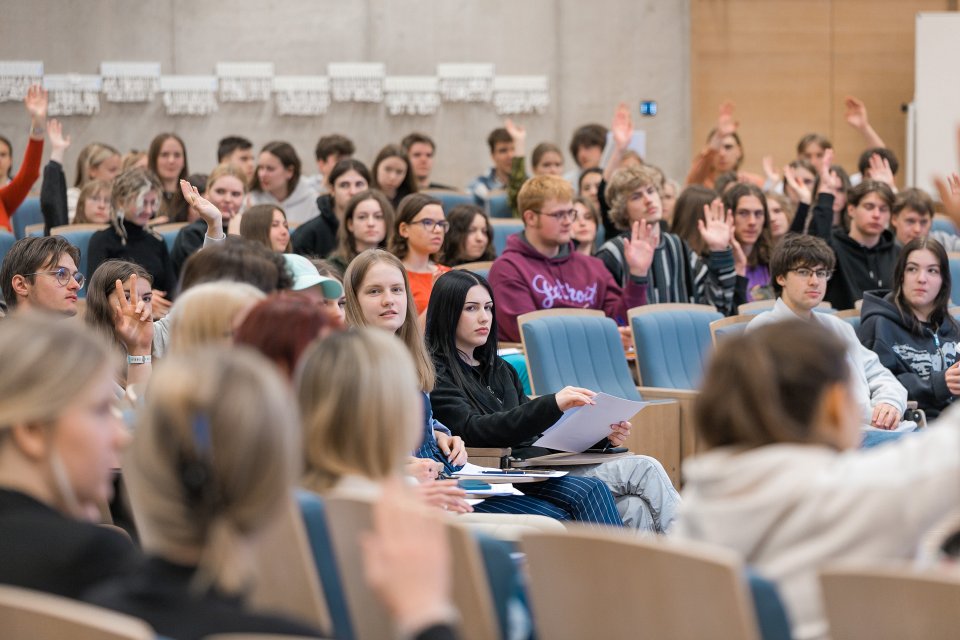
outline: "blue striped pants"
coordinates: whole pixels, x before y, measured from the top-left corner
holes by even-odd
[[[612,494],[605,484],[599,479],[567,475],[537,483],[527,483],[517,486],[525,494],[521,496],[504,496],[487,499],[473,507],[476,513],[529,514],[542,515],[562,521],[569,520],[602,525],[622,527],[623,523]]]

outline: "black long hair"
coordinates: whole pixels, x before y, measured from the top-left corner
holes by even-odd
[[[456,331],[468,291],[473,287],[479,285],[484,287],[493,299],[493,291],[487,280],[482,276],[466,270],[452,270],[439,277],[434,284],[430,297],[426,319],[426,343],[439,375],[445,371],[451,376],[456,386],[460,388],[474,407],[487,415],[503,409],[488,389],[497,363],[497,346],[498,340],[495,303],[492,310],[490,329],[486,343],[474,351],[474,357],[479,363],[479,379],[471,373],[469,366],[461,359],[456,346]]]

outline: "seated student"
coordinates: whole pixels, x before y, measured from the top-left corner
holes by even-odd
[[[374,161],[371,170],[372,181],[370,187],[380,191],[384,194],[395,208],[399,208],[400,202],[408,195],[415,193],[419,190],[416,179],[413,174],[409,159],[398,145],[388,144],[380,150]]]
[[[320,211],[320,215],[298,227],[294,232],[292,238],[293,247],[295,252],[308,257],[326,258],[337,246],[337,234],[350,200],[358,193],[368,189],[370,184],[370,172],[364,164],[356,160],[347,158],[339,161],[330,172],[328,178],[329,193],[321,195],[317,198],[317,205]]]
[[[76,213],[72,223],[77,224],[109,224],[111,217],[110,207],[112,188],[112,183],[104,180],[91,180],[81,189],[76,207]]]
[[[572,237],[576,251],[588,256],[593,256],[596,250],[596,241],[600,219],[598,209],[591,200],[581,196],[576,196],[573,201],[574,207],[577,211],[577,217],[573,224]]]
[[[154,313],[161,317],[169,310],[170,301],[175,293],[176,277],[166,244],[161,236],[149,228],[150,221],[157,212],[163,192],[160,182],[152,172],[141,169],[133,169],[118,176],[113,183],[111,226],[93,234],[88,245],[88,269],[92,273],[105,261],[111,259],[123,259],[138,264],[151,274],[154,289],[153,301]],[[189,205],[184,197],[184,204],[189,210]]]
[[[433,418],[428,394],[434,388],[435,372],[418,323],[405,269],[396,256],[381,250],[368,250],[353,260],[345,275],[347,324],[352,327],[369,327],[381,329],[401,339],[414,360],[424,404],[420,444],[414,457],[441,463],[449,471],[455,471],[467,462],[467,454],[462,439],[451,435],[449,429]],[[460,498],[451,505],[456,511],[486,513],[538,514],[561,520],[572,519],[604,525],[623,526],[612,496],[604,484],[597,479],[565,476],[523,486],[525,495],[500,497],[485,500],[472,508]],[[340,369],[334,366],[326,371]]]
[[[772,249],[771,227],[766,198],[760,188],[748,183],[738,183],[723,196],[723,205],[726,210],[733,213],[733,227],[736,244],[734,249],[737,272],[746,278],[745,303],[757,300],[770,299],[774,298],[770,285],[769,262]],[[744,268],[736,262],[742,262],[745,257],[746,263],[743,275],[738,272]]]
[[[303,303],[302,296],[291,293],[278,293],[270,296],[254,305],[247,313],[234,333],[234,344],[252,347],[257,350],[274,364],[285,378],[292,382],[302,355],[315,340],[325,338],[333,328],[328,315],[321,306]],[[278,332],[277,327],[284,327]]]
[[[0,270],[0,286],[8,311],[31,310],[46,312],[71,317],[77,314],[78,294],[85,281],[85,276],[76,269],[80,259],[80,251],[61,236],[29,237],[18,240],[4,258]]]
[[[932,198],[922,189],[910,188],[897,194],[891,210],[890,225],[894,232],[896,243],[900,249],[914,239],[931,235],[931,228],[934,215],[934,206]],[[936,239],[946,248],[951,245],[958,246],[955,234],[945,234],[937,233]],[[949,244],[940,237],[946,236],[955,242]],[[948,251],[954,251],[951,247]]]
[[[598,192],[600,183],[603,178],[603,171],[599,166],[584,170],[580,175],[578,183],[578,195],[587,199],[599,210],[599,205]]]
[[[139,265],[121,260],[109,260],[101,265],[91,277],[83,319],[86,325],[106,338],[120,350],[126,361],[118,373],[118,385],[123,388],[136,384],[142,386],[148,381],[152,370],[152,349],[154,329],[152,315],[152,291],[150,275]]]
[[[762,188],[765,182],[761,176],[740,170],[744,155],[743,146],[737,132],[738,123],[733,118],[734,105],[728,101],[720,105],[719,114],[716,126],[708,134],[706,146],[693,161],[685,182],[686,185],[701,184],[710,188],[714,187],[717,176],[723,172],[732,171],[736,172],[738,181],[750,183]]]
[[[292,253],[291,236],[285,211],[280,207],[270,204],[252,206],[243,213],[240,224],[240,236],[248,240],[259,243],[277,253]]]
[[[405,197],[398,209],[390,244],[390,251],[401,260],[407,272],[411,291],[416,307],[417,315],[426,311],[434,281],[442,274],[450,270],[449,267],[439,264],[435,260],[443,246],[444,237],[449,224],[446,220],[440,201],[425,194],[415,194]]]
[[[188,353],[203,346],[229,344],[234,332],[254,305],[266,297],[264,293],[250,284],[239,282],[214,281],[196,285],[191,288],[177,301],[170,315],[169,348],[171,353]]]
[[[845,226],[839,226],[829,230],[829,221],[833,219],[832,202],[833,186],[822,180],[809,232],[827,241],[836,255],[837,269],[827,288],[825,299],[839,310],[854,308],[855,302],[863,298],[863,291],[888,288],[892,285],[892,275],[898,252],[892,232],[888,229],[891,208],[894,203],[894,194],[885,183],[867,179],[848,191],[848,203],[844,218]],[[794,227],[799,223],[795,218]]]
[[[525,183],[518,197],[524,223],[524,232],[508,237],[505,251],[492,265],[489,278],[499,304],[498,330],[503,340],[516,342],[520,340],[517,317],[530,311],[553,308],[587,308],[600,309],[621,324],[625,324],[627,309],[647,303],[647,278],[654,252],[658,227],[634,223],[631,238],[623,237],[623,250],[627,276],[622,290],[600,260],[573,251],[571,244],[572,225],[578,215],[573,206],[573,191],[569,183],[555,176],[538,176]],[[725,232],[729,238],[729,229],[724,225]]]
[[[355,144],[348,138],[339,134],[331,134],[320,137],[315,148],[315,157],[318,174],[302,178],[319,194],[323,195],[327,193],[330,181],[328,179],[334,167],[342,160],[351,159],[355,152]]]
[[[515,144],[511,135],[505,128],[497,128],[490,133],[487,139],[493,166],[487,174],[480,175],[472,181],[468,187],[468,191],[481,203],[487,200],[492,192],[505,190],[509,181],[512,162],[515,156]]]
[[[319,632],[302,623],[248,609],[243,593],[255,576],[247,549],[258,533],[279,515],[279,507],[289,496],[300,468],[300,436],[297,414],[291,391],[263,358],[249,349],[207,348],[168,358],[154,374],[137,424],[130,454],[124,465],[124,474],[146,559],[135,571],[87,591],[84,600],[145,620],[159,635],[177,640],[193,640],[220,633],[267,633],[321,637]]]
[[[243,177],[244,187],[252,182],[255,172],[255,162],[252,143],[249,139],[239,136],[226,136],[219,141],[217,151],[218,165],[226,164],[237,168]]]
[[[797,159],[803,159],[810,163],[814,168],[816,172],[820,171],[822,167],[825,152],[829,149],[833,150],[833,146],[829,139],[823,135],[818,133],[810,133],[803,136],[797,144]]]
[[[173,133],[161,133],[154,137],[148,149],[148,168],[158,179],[162,186],[160,203],[156,215],[167,222],[189,222],[189,208],[178,183],[190,175],[185,144],[179,136]]]
[[[44,219],[44,235],[50,235],[50,230],[54,227],[69,224],[69,218],[66,180],[63,166],[65,153],[71,142],[69,136],[64,136],[61,123],[57,119],[52,119],[47,122],[47,133],[50,139],[51,149],[49,160],[43,171],[43,180],[41,185],[40,200],[41,211]]]
[[[452,209],[447,217],[449,228],[445,234],[443,247],[438,262],[448,267],[453,267],[463,264],[481,261],[491,261],[496,257],[493,242],[493,227],[487,214],[481,207],[474,205],[458,205]]]
[[[424,133],[414,132],[404,137],[400,145],[407,157],[413,175],[418,185],[418,190],[436,189],[443,190],[453,190],[453,187],[432,182],[430,177],[432,172],[436,148],[435,141]]]
[[[209,220],[198,209],[195,220],[181,229],[176,236],[171,252],[171,259],[176,273],[179,274],[187,258],[207,243],[206,237],[213,241],[223,240],[226,228],[238,217],[246,191],[245,182],[246,178],[241,169],[229,164],[221,164],[212,171],[208,178],[203,196],[219,213],[219,231],[216,227],[216,215]],[[234,233],[238,233],[238,226],[234,224]]]
[[[899,162],[894,153],[890,149],[883,147],[867,148],[860,156],[858,160],[858,167],[859,175],[852,176],[851,180],[854,185],[866,180],[875,180],[887,184],[895,194],[897,192],[895,177],[899,168]]]
[[[282,141],[273,141],[264,146],[259,155],[256,172],[251,183],[246,205],[269,204],[282,207],[291,222],[301,224],[317,217],[320,213],[317,201],[317,193],[301,179],[301,162],[292,145]]]
[[[887,293],[883,291],[865,293],[858,336],[863,345],[877,354],[881,363],[894,374],[907,391],[908,399],[918,403],[918,408],[925,411],[928,420],[935,418],[951,404],[960,391],[960,355],[957,350],[960,339],[960,326],[949,314],[951,279],[948,257],[943,247],[932,238],[919,238],[909,241],[901,252],[894,271],[893,291]]]
[[[90,181],[101,180],[110,183],[121,173],[133,167],[133,165],[125,163],[123,158],[117,149],[107,144],[95,142],[83,147],[77,157],[75,178],[74,185],[67,190],[66,195],[68,211],[67,215],[71,222],[76,222],[75,216],[78,206],[78,197],[82,189],[88,185]],[[146,152],[140,152],[141,161],[136,166],[144,169],[148,169],[148,160]],[[69,147],[69,140],[65,140],[67,144]],[[62,215],[58,212],[58,219]]]
[[[0,483],[0,583],[76,598],[95,583],[127,571],[136,559],[130,539],[89,522],[109,500],[113,489],[113,472],[120,451],[129,438],[121,420],[114,414],[115,355],[106,341],[75,323],[65,323],[38,314],[24,313],[0,321]]]
[[[608,130],[605,126],[598,124],[588,124],[578,127],[573,133],[569,146],[569,150],[577,166],[566,173],[563,177],[572,184],[576,184],[578,177],[589,169],[600,168],[607,137]]]
[[[389,201],[381,192],[374,190],[364,190],[351,198],[346,208],[343,221],[338,230],[338,248],[329,258],[330,264],[338,268],[341,274],[352,259],[365,250],[373,248],[386,248],[395,223],[395,211]]]
[[[508,202],[514,217],[520,217],[517,207],[517,195],[527,179],[525,153],[526,131],[524,127],[515,124],[508,118],[504,124],[514,143],[514,150],[515,154],[512,161],[507,189]],[[563,176],[563,158],[562,151],[554,144],[547,142],[539,143],[534,149],[531,158],[531,163],[534,176],[545,175]]]
[[[906,406],[907,392],[888,369],[883,366],[875,353],[862,345],[851,325],[830,314],[815,313],[814,309],[823,301],[828,282],[834,273],[835,259],[834,253],[824,241],[813,236],[789,235],[774,250],[770,262],[771,281],[777,300],[771,311],[757,315],[747,326],[748,332],[769,324],[798,319],[812,323],[825,333],[830,333],[842,340],[850,374],[850,385],[860,409],[862,424],[885,429],[894,429],[899,424]]]
[[[0,227],[12,232],[11,220],[16,211],[28,195],[30,190],[40,175],[40,169],[43,147],[48,102],[47,93],[39,84],[30,86],[24,99],[24,103],[31,120],[29,140],[20,168],[15,176],[0,188]]]
[[[516,456],[558,420],[566,410],[589,403],[596,392],[569,386],[556,393],[531,400],[524,394],[515,370],[496,353],[497,337],[496,310],[490,285],[482,276],[458,269],[442,276],[436,282],[427,315],[426,338],[436,371],[436,384],[430,396],[436,417],[471,447],[512,447]],[[612,492],[625,525],[641,530],[661,532],[668,530],[680,498],[660,463],[652,457],[634,456],[596,465],[563,468],[574,474],[601,479]],[[611,435],[600,445],[621,446],[629,434],[630,422],[611,425]]]
[[[770,222],[770,231],[773,248],[783,239],[789,230],[795,214],[795,210],[787,197],[782,194],[771,191],[765,192],[767,203]]]
[[[817,571],[833,561],[873,562],[910,561],[922,537],[960,501],[960,426],[956,413],[947,414],[935,427],[874,449],[856,450],[860,440],[856,372],[851,370],[846,341],[810,323],[793,320],[766,327],[723,341],[711,360],[695,407],[696,423],[707,450],[684,464],[685,483],[680,513],[671,533],[677,537],[722,545],[736,552],[760,575],[775,582],[785,602],[794,638],[827,638],[828,632]]]

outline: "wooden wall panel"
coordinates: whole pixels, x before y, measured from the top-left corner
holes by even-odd
[[[802,135],[815,130],[833,140],[840,162],[853,171],[863,145],[861,137],[844,122],[843,98],[852,94],[866,101],[872,125],[900,158],[904,158],[905,118],[899,107],[912,99],[914,68],[914,15],[920,11],[948,10],[949,0],[691,0],[691,39],[692,153],[699,151],[716,118],[717,106],[724,100],[734,100],[745,152],[744,169],[760,173],[762,156],[770,153],[781,166],[794,157],[796,144]]]

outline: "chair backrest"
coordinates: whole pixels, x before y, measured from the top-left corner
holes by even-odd
[[[501,256],[506,246],[507,237],[523,231],[523,224],[522,220],[514,218],[503,219],[497,218],[492,218],[491,223],[493,230],[493,241],[497,256]]]
[[[15,211],[11,218],[11,223],[15,237],[19,239],[26,237],[26,226],[44,223],[40,202],[38,197],[28,197],[23,202]]]
[[[761,300],[742,304],[737,306],[737,313],[740,315],[753,315],[771,310],[774,306],[776,302],[776,299],[771,299],[769,300]]]
[[[960,252],[952,252],[948,254],[950,272],[952,284],[951,299],[952,305],[960,305]]]
[[[776,584],[747,568],[746,573],[759,629],[762,640],[791,640],[792,636],[790,623],[786,609]]]
[[[641,399],[629,370],[617,325],[600,311],[581,309],[557,309],[532,312],[519,317],[518,322],[526,356],[532,392],[536,394],[554,393],[569,385],[579,386],[633,400]]]
[[[700,638],[749,640],[759,638],[740,559],[729,550],[659,539],[642,539],[619,533],[571,528],[565,534],[535,533],[526,535],[519,544],[527,556],[529,590],[538,636],[548,638]],[[629,603],[625,608],[611,612],[608,605],[612,602]]]
[[[38,223],[36,224],[30,224],[25,227],[24,233],[25,237],[44,237],[45,223]]]
[[[713,348],[715,348],[722,339],[742,334],[745,330],[750,321],[760,314],[742,314],[740,315],[725,317],[713,321],[709,324]]]
[[[0,264],[2,264],[3,260],[17,239],[13,234],[0,228]]]
[[[478,261],[474,262],[466,263],[453,267],[453,269],[463,270],[467,270],[484,277],[484,278],[488,278],[490,269],[494,261]]]
[[[181,229],[189,224],[185,222],[175,222],[173,223],[168,223],[155,225],[151,228],[163,237],[169,253],[172,251],[175,240]]]
[[[853,309],[849,309],[836,312],[835,315],[852,326],[856,330],[859,328],[861,319],[861,311],[857,308]]]
[[[466,526],[449,523],[447,527],[447,537],[451,547],[451,556],[454,560],[453,575],[453,599],[459,611],[462,622],[460,635],[466,640],[499,640],[501,632],[482,553],[475,536]]]
[[[444,212],[447,216],[453,208],[457,206],[466,204],[475,205],[476,201],[473,195],[456,191],[440,189],[435,189],[421,192],[427,195],[440,200]]]
[[[88,255],[88,246],[93,234],[100,230],[107,228],[110,225],[98,224],[75,224],[55,227],[51,229],[51,235],[58,235],[63,237],[71,244],[79,249],[81,257],[78,269],[82,273],[89,279],[93,274],[88,271],[89,266]],[[81,296],[85,297],[87,288],[81,289]]]
[[[372,530],[372,502],[339,496],[329,496],[324,498],[327,515],[326,520],[335,557],[338,566],[351,623],[356,640],[376,640],[395,636],[395,629],[387,609],[366,584],[360,540],[363,533]]]
[[[256,539],[254,555],[257,579],[250,596],[250,603],[255,608],[286,614],[309,623],[333,636],[333,626],[319,578],[317,567],[308,539],[305,524],[295,497],[291,495],[278,515]]]
[[[154,640],[155,634],[146,622],[130,616],[70,599],[35,591],[9,586],[0,586],[0,632],[5,640],[32,640],[38,638],[68,638],[72,640]]]
[[[329,615],[332,621],[335,637],[342,640],[354,640],[354,634],[340,576],[340,570],[335,557],[331,535],[327,525],[326,508],[323,498],[316,494],[305,490],[297,490],[296,500],[305,528],[309,545],[321,584]]]
[[[641,384],[645,386],[691,390],[696,389],[702,376],[706,359],[712,346],[710,323],[723,317],[714,307],[706,305],[675,303],[669,303],[636,307],[628,311],[635,345],[637,363]]]
[[[499,191],[491,194],[485,202],[488,214],[492,218],[497,218],[504,219],[513,217],[507,194]]]
[[[880,638],[921,638],[928,640],[956,638],[960,627],[960,576],[955,572],[935,569],[919,571],[907,566],[856,566],[847,564],[825,567],[820,574],[825,609],[832,637],[853,640]]]
[[[950,218],[942,214],[935,214],[931,226],[931,231],[938,231],[954,235],[958,235],[958,230]]]

